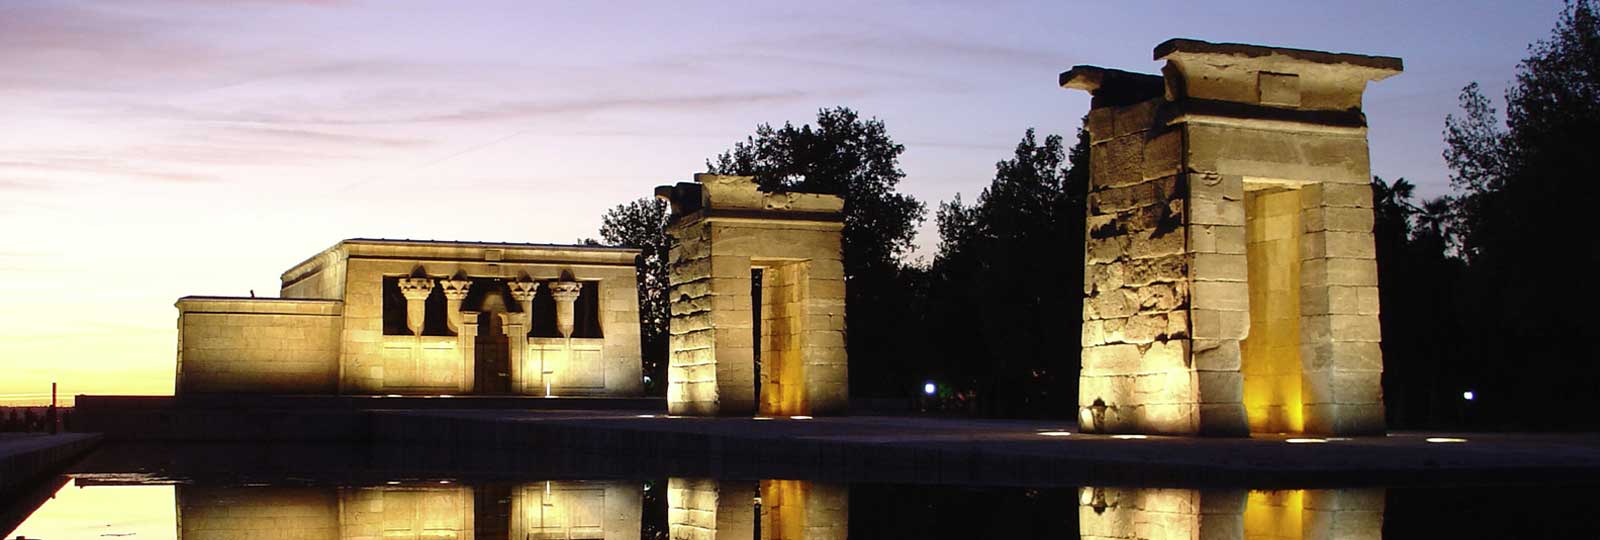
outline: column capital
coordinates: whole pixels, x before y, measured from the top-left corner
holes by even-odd
[[[465,279],[458,280],[454,279],[443,279],[438,282],[447,300],[460,301],[465,299],[469,292],[472,282]]]
[[[575,301],[580,294],[582,289],[582,283],[575,281],[552,281],[548,283],[552,297],[559,302],[566,302]]]
[[[531,301],[537,294],[537,282],[527,281],[512,281],[507,283],[511,295],[515,301],[525,303]]]
[[[434,285],[433,279],[425,277],[404,277],[399,279],[399,288],[407,300],[424,300],[430,295]]]

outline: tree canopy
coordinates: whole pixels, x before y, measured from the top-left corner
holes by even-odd
[[[763,190],[837,194],[844,199],[843,262],[846,279],[847,349],[852,361],[851,392],[858,395],[892,392],[887,383],[895,357],[904,354],[900,345],[905,339],[894,331],[908,301],[906,288],[895,285],[902,277],[901,257],[910,249],[925,212],[925,204],[896,190],[905,175],[898,164],[905,147],[893,141],[881,119],[864,119],[852,109],[840,107],[819,110],[815,125],[786,123],[779,129],[767,124],[758,126],[754,135],[706,163],[709,171],[716,174],[753,176]]]
[[[599,234],[606,244],[640,249],[641,253],[636,261],[642,355],[645,374],[652,379],[651,391],[657,392],[665,388],[669,321],[668,280],[668,252],[671,246],[671,240],[664,230],[669,215],[666,202],[653,198],[642,198],[613,208],[603,215]]]

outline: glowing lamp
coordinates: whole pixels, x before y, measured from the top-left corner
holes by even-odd
[[[1325,439],[1319,438],[1288,438],[1285,442],[1292,444],[1324,443],[1329,442]]]
[[[1041,436],[1056,437],[1070,436],[1073,433],[1065,431],[1043,431],[1036,433]]]
[[[932,396],[936,393],[937,387],[934,382],[928,381],[923,386],[923,392],[925,395]]]
[[[1464,443],[1468,441],[1464,438],[1442,437],[1431,437],[1424,440],[1429,443]]]
[[[1475,393],[1470,390],[1462,392],[1462,398],[1467,401],[1473,401],[1475,398]]]

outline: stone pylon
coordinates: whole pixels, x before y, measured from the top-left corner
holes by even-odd
[[[1361,106],[1366,84],[1401,72],[1401,59],[1177,39],[1157,45],[1153,58],[1166,61],[1159,76],[1080,65],[1060,75],[1062,87],[1089,91],[1093,97],[1087,125],[1091,140],[1079,422],[1083,431],[1243,436],[1251,432],[1375,434],[1385,431],[1367,125]]]

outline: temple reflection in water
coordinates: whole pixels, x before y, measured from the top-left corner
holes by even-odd
[[[182,540],[214,540],[244,538],[305,539],[631,539],[665,537],[686,540],[765,539],[843,539],[849,536],[851,515],[849,486],[794,480],[740,481],[672,478],[665,483],[665,493],[650,493],[663,485],[634,481],[552,481],[468,486],[442,481],[418,481],[363,487],[214,487],[180,484],[176,489],[178,536]],[[1384,489],[1251,491],[1088,487],[1078,489],[1078,527],[1081,539],[1235,538],[1240,539],[1374,539],[1382,537],[1385,494]],[[861,508],[857,519],[874,520],[873,508]]]

